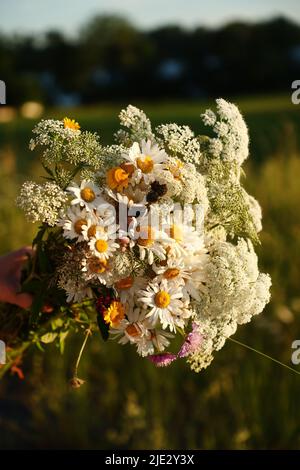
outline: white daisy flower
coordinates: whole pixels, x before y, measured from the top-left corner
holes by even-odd
[[[91,225],[94,219],[93,214],[87,212],[85,208],[81,208],[78,206],[74,206],[69,208],[65,216],[59,220],[57,225],[63,227],[63,236],[68,239],[72,240],[77,239],[78,242],[81,242],[87,239],[85,233]]]
[[[96,237],[91,239],[88,244],[90,249],[94,256],[98,257],[99,259],[103,260],[107,259],[112,256],[115,251],[119,248],[119,244],[115,242],[115,238],[109,238],[107,234],[105,233],[99,233],[98,231]]]
[[[144,304],[144,308],[150,307],[151,309],[146,315],[154,326],[160,321],[163,329],[169,328],[172,331],[176,332],[176,326],[180,327],[184,327],[184,320],[181,316],[183,308],[183,303],[181,299],[183,296],[183,292],[181,286],[172,285],[168,284],[166,280],[164,280],[159,284],[150,283],[146,290],[140,291],[138,300]]]
[[[106,189],[108,195],[114,199],[118,204],[117,210],[118,214],[119,228],[120,226],[119,236],[120,238],[128,236],[128,221],[137,216],[145,216],[147,213],[147,208],[144,204],[140,203],[135,203],[125,195],[119,193],[115,193],[109,189]],[[135,244],[131,242],[129,246],[132,248]]]
[[[206,267],[209,259],[209,255],[205,252],[197,254],[195,254],[192,256],[185,256],[184,261],[188,275],[185,280],[185,289],[188,294],[196,300],[199,301],[201,300],[201,294],[206,292],[206,284],[205,284],[207,280]]]
[[[71,205],[79,204],[80,206],[85,207],[87,211],[91,211],[97,208],[103,201],[100,195],[101,191],[94,183],[83,180],[79,186],[75,183],[68,187],[67,191],[71,192],[76,197],[71,201]]]
[[[169,238],[174,242],[168,245],[168,254],[171,256],[181,256],[188,252],[190,254],[197,252],[206,252],[203,237],[199,235],[199,234],[192,225],[189,225],[177,223],[173,223],[168,227],[166,229],[166,233]]]
[[[102,284],[106,285],[110,287],[112,284],[112,273],[111,268],[107,259],[100,259],[96,256],[91,256],[84,259],[82,263],[82,270],[84,278],[88,281],[94,280],[98,280]]]
[[[155,256],[162,260],[166,259],[166,251],[165,247],[172,242],[165,233],[156,229],[150,225],[147,216],[138,220],[136,218],[132,218],[132,220],[128,228],[128,233],[131,240],[135,240],[135,244],[139,250],[140,259],[143,260],[147,259],[148,263],[151,265],[154,263]]]
[[[160,330],[151,328],[151,324],[146,317],[146,311],[136,308],[127,313],[127,319],[122,320],[117,327],[111,330],[111,334],[116,338],[120,338],[119,343],[123,345],[129,343],[136,345],[138,354],[144,357],[148,355],[153,354],[156,352],[162,352],[169,344],[169,338],[173,338],[173,335],[167,332]]]
[[[131,179],[138,183],[143,179],[146,184],[152,183],[155,179],[155,175],[165,169],[164,163],[167,161],[168,157],[165,151],[159,148],[159,147],[156,143],[152,143],[150,140],[146,141],[143,140],[140,147],[136,141],[129,150],[128,154],[123,154],[123,157],[129,161],[134,165],[136,169]]]
[[[114,286],[123,305],[124,304],[128,304],[131,308],[134,303],[134,297],[137,292],[146,287],[147,280],[141,277],[128,276],[128,277],[119,280],[115,282]]]
[[[206,289],[205,283],[207,279],[205,268],[208,261],[208,255],[205,253],[197,255],[197,254],[191,256],[187,256],[180,258],[169,256],[167,260],[155,265],[151,266],[157,275],[153,282],[161,282],[164,278],[170,283],[184,286],[184,291],[188,295],[199,301],[201,300],[201,295]]]
[[[190,278],[189,268],[185,264],[183,258],[179,257],[177,258],[168,256],[167,260],[162,261],[158,264],[153,264],[152,268],[157,275],[157,276],[153,281],[158,283],[165,279],[169,282],[172,282],[178,284],[184,285],[185,281]]]
[[[156,231],[150,226],[142,226],[139,231],[140,235],[137,239],[135,244],[138,246],[140,258],[142,260],[146,259],[151,266],[154,262],[155,256],[162,260],[166,258],[166,252],[161,240],[162,237],[161,232]]]
[[[147,203],[145,194],[143,191],[143,200],[136,202],[134,198],[129,196],[131,194],[127,194],[125,189],[123,193],[118,193],[120,192],[115,193],[112,189],[106,188],[106,191],[109,196],[113,199],[120,204],[123,204],[131,208],[136,206],[138,208],[145,207],[143,206]]]
[[[93,211],[95,212],[91,213],[91,216],[87,218],[87,223],[82,226],[82,233],[84,240],[88,241],[92,238],[100,238],[104,235],[110,238],[116,238],[116,231],[118,227],[115,223],[111,223],[110,219],[103,219],[99,217],[97,211]]]
[[[90,287],[85,287],[76,285],[72,280],[69,280],[64,286],[64,288],[66,292],[67,296],[67,302],[69,303],[73,303],[80,302],[86,298],[91,298],[93,297],[93,293]]]

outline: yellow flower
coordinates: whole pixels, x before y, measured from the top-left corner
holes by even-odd
[[[69,128],[73,130],[79,130],[80,128],[80,127],[79,123],[74,120],[67,117],[66,116],[63,120],[65,129],[66,128]]]
[[[125,311],[124,307],[120,301],[113,301],[110,305],[106,310],[104,316],[104,321],[112,327],[117,327],[121,321],[125,318]]]
[[[120,167],[116,167],[111,169],[107,172],[107,183],[110,189],[115,189],[118,191],[123,191],[123,189],[127,187],[129,182],[129,175],[125,170]]]
[[[161,290],[155,294],[154,300],[157,307],[165,309],[163,308],[165,308],[169,306],[171,299],[169,293],[163,290]]]

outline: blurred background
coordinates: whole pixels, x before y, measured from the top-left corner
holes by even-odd
[[[259,251],[261,269],[271,273],[273,282],[271,302],[262,315],[238,330],[236,338],[290,365],[292,341],[300,338],[300,184],[300,107],[291,103],[292,82],[300,78],[300,5],[298,0],[209,1],[187,0],[106,0],[64,0],[0,0],[0,79],[6,82],[8,104],[0,106],[0,255],[31,241],[36,228],[27,222],[14,204],[20,183],[29,177],[37,178],[41,171],[37,156],[28,151],[31,128],[42,117],[62,118],[67,115],[78,120],[83,128],[99,132],[103,143],[111,143],[113,134],[118,127],[118,112],[129,102],[144,109],[155,124],[174,121],[190,125],[196,133],[204,132],[198,115],[220,95],[238,104],[249,126],[251,156],[246,166],[246,188],[262,203],[264,224]],[[49,347],[44,355],[37,350],[26,356],[22,366],[26,379],[20,380],[17,375],[9,375],[0,384],[0,448],[137,449],[218,449],[295,449],[300,447],[300,408],[298,404],[300,377],[228,341],[209,369],[199,374],[192,373],[182,361],[162,371],[137,356],[133,349],[110,342],[104,345],[95,334],[90,342],[81,365],[81,376],[88,382],[78,390],[70,390],[67,382],[83,338],[68,339],[64,356],[54,347]]]

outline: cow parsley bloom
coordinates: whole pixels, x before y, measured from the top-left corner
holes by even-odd
[[[224,160],[235,162],[240,166],[248,156],[249,152],[248,148],[249,142],[248,130],[244,120],[236,105],[230,103],[221,98],[216,100],[217,106],[217,111],[215,115],[211,110],[207,110],[202,116],[204,124],[211,126],[216,135],[216,138],[210,142],[214,146],[210,149],[214,155],[218,156]]]
[[[17,204],[25,213],[27,218],[32,222],[43,222],[53,227],[57,222],[59,218],[59,214],[64,210],[67,202],[67,195],[59,186],[52,182],[47,182],[42,185],[29,181],[27,181],[21,186],[20,194],[17,199]]]

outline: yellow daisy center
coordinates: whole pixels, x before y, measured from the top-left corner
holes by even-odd
[[[146,155],[146,156],[142,158],[142,157],[137,158],[137,165],[140,170],[144,173],[146,174],[150,173],[153,169],[154,165],[153,159],[149,156]]]
[[[96,196],[92,188],[86,187],[80,191],[81,198],[86,202],[91,202],[95,200]]]
[[[180,272],[180,270],[176,268],[169,268],[164,272],[163,277],[166,279],[172,279],[178,276]]]
[[[100,253],[102,253],[106,252],[108,248],[108,244],[106,240],[100,239],[95,242],[95,246],[96,250]]]
[[[165,291],[162,290],[155,294],[155,296],[154,300],[157,307],[162,308],[166,308],[170,304],[171,298],[169,294]]]
[[[132,287],[133,283],[133,278],[134,277],[130,276],[129,277],[122,279],[116,282],[115,287],[121,290],[131,289],[130,288]]]
[[[108,270],[108,264],[107,260],[99,260],[99,258],[95,257],[94,257],[89,260],[89,269],[94,273],[101,274]]]
[[[176,225],[172,225],[170,228],[170,237],[176,241],[178,242],[182,242],[183,240],[183,232],[181,227]]]
[[[67,128],[74,130],[79,130],[80,128],[80,124],[73,119],[72,119],[65,117],[63,121],[64,123],[64,127]]]
[[[140,333],[138,329],[134,324],[131,324],[126,327],[126,331],[130,336],[135,337],[140,335]]]
[[[125,310],[121,302],[119,301],[113,301],[106,311],[104,317],[104,321],[113,327],[117,327],[119,324],[121,320],[125,318]]]
[[[137,239],[137,243],[141,246],[147,247],[151,246],[154,242],[154,230],[151,226],[147,226],[145,227],[140,227],[138,230],[139,234],[139,238]]]
[[[87,221],[84,219],[78,219],[74,224],[74,229],[77,234],[81,235],[82,231],[82,227],[87,224]]]

